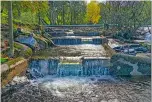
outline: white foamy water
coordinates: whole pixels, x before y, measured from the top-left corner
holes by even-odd
[[[150,89],[150,81],[145,80],[146,78],[145,79],[141,81],[132,81],[124,80],[126,79],[121,80],[118,78],[113,78],[112,76],[102,75],[104,76],[80,77],[73,77],[75,76],[64,77],[48,76],[34,80],[30,80],[30,83],[23,85],[25,86],[19,84],[15,86],[3,89],[2,94],[2,102],[25,102],[23,101],[30,102],[150,102]],[[19,76],[17,80],[20,80]]]
[[[109,75],[110,76],[106,75],[104,75],[102,76],[94,77],[96,76],[88,77],[79,77],[73,76],[63,77],[47,76],[43,78],[40,78],[36,80],[31,80],[31,84],[35,85],[38,84],[43,88],[43,89],[48,90],[55,96],[63,98],[67,97],[67,95],[75,93],[76,94],[78,94],[82,92],[91,92],[92,88],[97,86],[93,83],[97,83],[100,79],[100,81],[104,80],[105,82],[105,80],[113,82],[115,82],[119,81],[113,78]]]

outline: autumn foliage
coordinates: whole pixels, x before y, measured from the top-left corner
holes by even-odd
[[[98,3],[94,1],[91,1],[87,6],[87,16],[86,14],[87,18],[87,21],[90,23],[97,24],[98,23],[101,16],[100,15],[100,7]]]

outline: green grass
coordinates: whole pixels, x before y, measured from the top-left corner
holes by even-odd
[[[2,64],[8,61],[8,58],[0,58],[1,64]]]

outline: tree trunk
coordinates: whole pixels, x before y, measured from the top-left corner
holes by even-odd
[[[13,34],[13,23],[12,18],[13,20],[12,9],[12,1],[9,1],[8,4],[8,16],[9,30],[9,39],[10,53],[10,57],[13,57],[14,55],[14,47]]]
[[[64,14],[65,16],[64,11],[64,3],[62,6],[62,21],[64,26],[65,22],[65,19]]]
[[[55,24],[54,21],[54,15],[55,17],[54,12],[54,1],[48,1],[49,3],[49,16],[50,24],[54,25]]]

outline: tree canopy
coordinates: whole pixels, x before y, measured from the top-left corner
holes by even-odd
[[[101,17],[100,12],[100,8],[99,4],[95,1],[91,1],[87,6],[87,21],[94,24],[98,23],[98,22]]]

